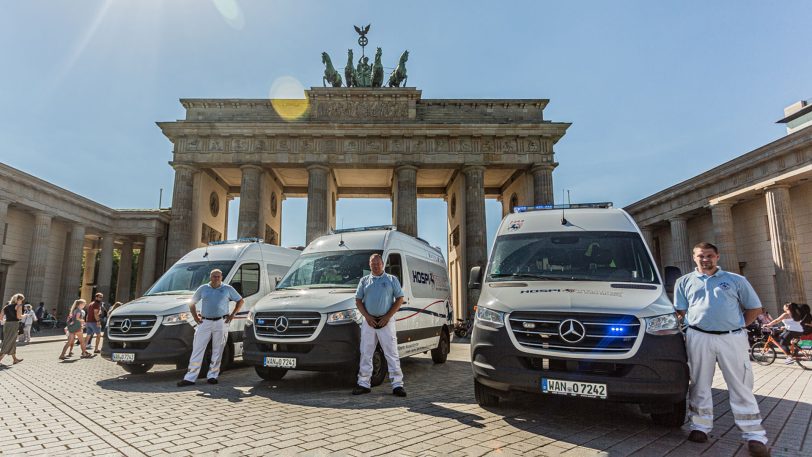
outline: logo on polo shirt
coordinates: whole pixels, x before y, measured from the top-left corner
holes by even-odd
[[[719,285],[720,288],[724,290],[729,290],[731,286],[729,283],[725,282],[721,282]]]

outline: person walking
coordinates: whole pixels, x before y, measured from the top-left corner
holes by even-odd
[[[21,321],[23,325],[23,333],[24,334],[20,335],[19,341],[28,344],[31,340],[31,332],[33,324],[38,321],[38,320],[30,304],[26,304],[24,307],[24,312]]]
[[[34,322],[34,330],[39,333],[41,329],[41,322],[45,315],[44,302],[40,302],[35,310],[35,316],[36,318]]]
[[[0,348],[0,362],[7,355],[11,355],[13,360],[13,364],[18,364],[24,360],[17,357],[16,352],[17,337],[21,320],[23,316],[23,304],[25,299],[23,294],[13,294],[8,303],[2,308],[4,321],[2,331],[3,336],[2,345]]]
[[[217,384],[220,370],[221,360],[226,339],[228,335],[228,326],[245,302],[238,292],[231,286],[222,282],[223,276],[222,271],[216,268],[210,272],[210,282],[202,285],[196,290],[189,304],[192,317],[197,324],[193,341],[193,350],[190,358],[188,370],[183,379],[177,383],[178,387],[194,385],[200,371],[205,351],[210,341],[212,345],[211,360],[207,375],[207,383],[212,384]],[[229,301],[236,301],[235,309],[229,314]],[[199,315],[196,306],[199,301],[202,305]]]
[[[376,253],[369,258],[371,273],[360,279],[356,292],[356,305],[364,320],[361,325],[360,354],[359,370],[356,387],[352,391],[353,396],[371,392],[371,378],[373,370],[373,354],[379,343],[386,359],[394,396],[406,397],[397,345],[396,324],[394,317],[403,302],[404,293],[398,280],[395,276],[385,273],[382,257]]]
[[[81,358],[90,358],[94,356],[87,351],[85,341],[82,334],[82,330],[85,325],[85,312],[84,310],[86,303],[84,299],[78,299],[74,301],[67,318],[67,324],[66,328],[67,340],[59,357],[60,360],[64,360],[71,356],[74,342],[78,339],[82,352]]]
[[[687,323],[686,344],[691,381],[689,389],[689,404],[690,432],[687,440],[701,443],[706,442],[713,425],[713,398],[712,385],[715,369],[718,362],[728,388],[731,411],[752,456],[769,456],[767,433],[762,426],[758,403],[753,393],[753,373],[748,354],[748,342],[746,332],[741,328],[753,322],[761,312],[762,305],[753,288],[743,276],[725,271],[718,267],[719,256],[717,247],[710,243],[703,242],[693,246],[693,259],[697,269],[678,279],[674,292],[676,313]]]
[[[86,338],[85,346],[89,349],[95,348],[94,353],[100,353],[101,346],[100,343],[101,337],[100,318],[103,305],[104,305],[102,293],[96,293],[94,296],[94,300],[87,306],[85,322]],[[91,345],[92,338],[95,334],[95,344]]]

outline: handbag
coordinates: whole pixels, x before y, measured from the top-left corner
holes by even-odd
[[[24,333],[24,328],[25,326],[23,321],[20,321],[19,324],[18,331],[18,335],[23,335]]]

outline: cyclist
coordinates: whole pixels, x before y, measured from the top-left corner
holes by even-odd
[[[779,337],[779,343],[785,352],[790,355],[786,359],[785,364],[791,364],[795,362],[790,351],[789,345],[792,339],[798,338],[804,334],[804,329],[801,323],[802,318],[800,306],[794,302],[790,302],[783,305],[784,313],[774,320],[764,326],[768,328],[783,322],[783,331]]]

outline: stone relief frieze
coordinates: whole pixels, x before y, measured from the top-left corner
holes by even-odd
[[[367,152],[381,152],[383,149],[383,145],[381,139],[366,139],[365,150]]]
[[[291,150],[291,143],[289,139],[287,138],[281,138],[276,141],[276,150],[286,152]]]
[[[449,152],[449,140],[446,138],[438,138],[433,140],[433,152]]]
[[[202,147],[202,143],[200,139],[201,138],[194,137],[193,138],[189,138],[186,143],[186,150],[192,152],[197,152],[201,151]]]
[[[208,140],[207,150],[210,152],[225,152],[225,147],[224,140],[219,138],[212,138]]]
[[[313,139],[307,138],[302,138],[300,144],[302,153],[303,152],[314,152],[316,149],[315,141]]]
[[[344,141],[344,151],[347,152],[358,152],[359,150],[359,141],[355,139],[348,139]]]
[[[487,138],[481,140],[481,151],[484,152],[493,152],[494,150],[494,143],[493,139]]]
[[[244,152],[248,151],[249,147],[249,143],[248,139],[244,138],[238,138],[236,139],[232,139],[231,144],[231,151],[240,152]]]
[[[360,119],[381,120],[391,120],[404,119],[408,118],[408,101],[382,100],[315,100],[314,118],[321,120],[356,120]]]
[[[425,138],[415,138],[412,142],[411,147],[411,151],[420,153],[425,152],[427,152],[427,142]]]
[[[517,143],[515,139],[502,139],[500,142],[500,146],[501,152],[506,153],[513,153],[517,152]]]
[[[393,139],[389,140],[389,145],[388,147],[390,152],[405,152],[405,142],[403,139],[397,138],[399,139]]]
[[[525,151],[530,152],[537,152],[541,151],[539,141],[535,139],[527,139],[525,147]]]
[[[336,152],[337,148],[336,143],[338,142],[334,139],[326,139],[319,143],[318,144],[320,151],[328,153],[332,153]]]
[[[258,139],[254,141],[253,150],[255,152],[260,152],[267,151],[268,149],[268,141],[267,141],[263,139]]]

